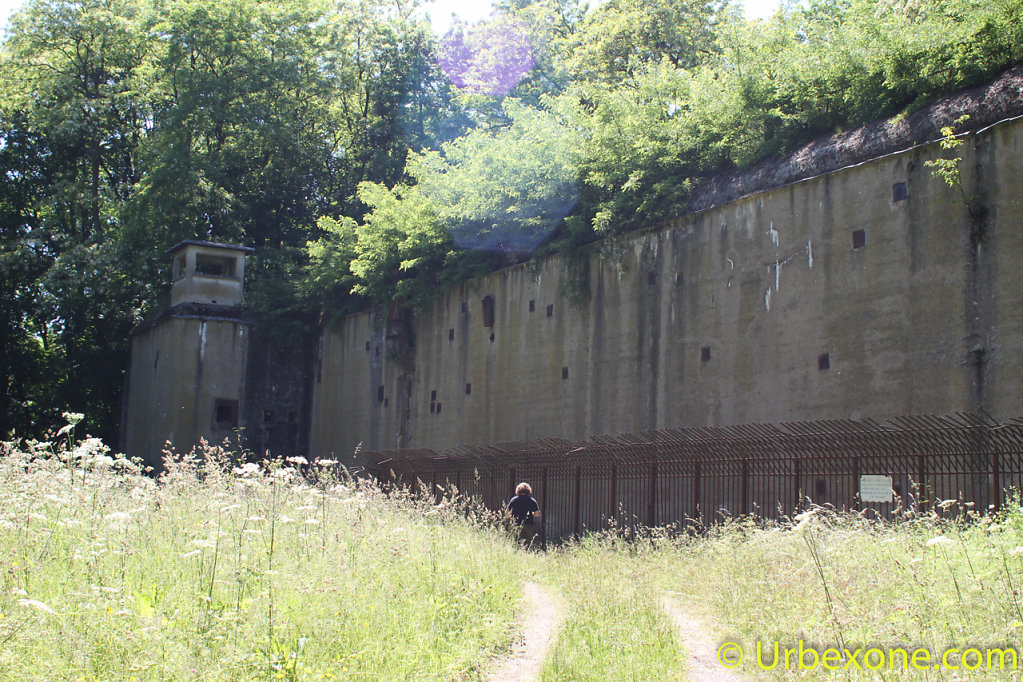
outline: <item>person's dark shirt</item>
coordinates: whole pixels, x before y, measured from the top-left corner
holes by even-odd
[[[539,507],[537,501],[529,496],[517,495],[508,502],[507,508],[511,513],[518,524],[530,525],[535,523],[533,513],[539,511]]]

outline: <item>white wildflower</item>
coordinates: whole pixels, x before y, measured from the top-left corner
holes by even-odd
[[[234,467],[232,470],[234,474],[242,477],[258,475],[260,472],[260,468],[259,464],[252,462],[248,462],[239,467]]]
[[[1023,554],[1023,546],[1017,546],[1010,550],[1009,551],[1009,555],[1015,556],[1016,555]]]
[[[334,466],[338,464],[338,460],[328,459],[317,459],[316,462],[317,465],[324,467]]]
[[[957,499],[948,499],[940,502],[936,505],[939,508],[947,510],[952,506],[957,503]]]
[[[309,525],[317,525],[320,523],[318,519],[313,518],[309,518],[305,519],[304,524]]]
[[[274,478],[285,482],[289,482],[294,478],[295,469],[291,467],[285,467],[275,471],[270,475]]]
[[[287,457],[285,461],[298,465],[307,465],[309,464],[308,460],[304,457],[300,456],[294,456],[292,457]]]
[[[930,539],[925,544],[930,547],[932,546],[954,544],[953,540],[943,535],[940,535]]]
[[[43,602],[33,599],[19,599],[18,604],[26,607],[30,607],[42,612],[50,614],[56,614],[56,611]]]
[[[91,459],[98,455],[103,455],[110,450],[108,449],[99,438],[87,438],[78,444],[73,451],[73,457],[81,459]]]

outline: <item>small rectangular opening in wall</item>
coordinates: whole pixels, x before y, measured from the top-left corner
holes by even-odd
[[[196,254],[196,258],[195,273],[202,276],[227,278],[236,279],[236,258],[228,256],[214,256],[203,254]]]
[[[383,405],[386,409],[389,405],[389,398],[384,397]]]
[[[452,328],[449,329],[448,337],[449,341],[453,341],[454,339],[455,334],[455,330]]]
[[[853,249],[857,249],[861,248],[865,246],[865,230],[855,230],[852,234]]]
[[[701,362],[709,362],[711,358],[711,347],[707,346],[701,348]]]
[[[237,400],[223,399],[215,399],[214,404],[213,425],[215,429],[228,430],[238,428],[239,404]]]
[[[368,351],[371,349],[371,342],[367,340],[365,344],[365,350]]]
[[[471,395],[471,383],[466,383],[465,386],[465,394],[467,395]]]
[[[567,366],[562,368],[562,380],[567,380],[569,375],[569,371]]]
[[[553,317],[554,307],[553,303],[546,306],[546,316],[549,318]]]
[[[442,406],[442,403],[438,402],[436,405],[436,413],[439,414],[440,414]]]
[[[648,271],[648,285],[652,285],[656,284],[657,278],[656,271]]]
[[[675,285],[678,286],[682,286],[684,279],[683,274],[681,272],[674,274]]]
[[[383,385],[379,385],[381,386],[378,386],[377,397],[378,402],[383,402],[384,400],[384,394],[385,388]]]
[[[483,326],[486,327],[494,327],[494,316],[495,298],[491,295],[487,295],[482,300]]]
[[[468,311],[468,303],[467,301],[463,301],[462,303],[461,301],[461,312],[463,313],[467,313]]]
[[[830,358],[829,353],[824,353],[818,356],[818,369],[822,371],[830,369]]]
[[[431,402],[435,402],[437,397],[437,391],[432,389],[431,394]]]
[[[529,312],[531,312],[531,313],[535,311],[535,300],[530,300],[529,303]]]
[[[907,182],[894,183],[892,188],[893,198],[893,202],[899,202],[905,200],[908,196]]]

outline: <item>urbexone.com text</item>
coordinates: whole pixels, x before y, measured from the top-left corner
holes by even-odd
[[[756,642],[754,663],[757,668],[764,670],[782,669],[789,670],[918,670],[977,671],[1005,670],[1014,671],[1018,669],[1018,655],[1015,649],[1007,647],[983,647],[949,648],[936,655],[928,648],[881,647],[828,647],[821,649],[806,645],[803,639],[795,646],[784,646],[779,642]],[[733,642],[726,642],[718,648],[718,659],[723,667],[738,668],[746,658],[742,646]]]

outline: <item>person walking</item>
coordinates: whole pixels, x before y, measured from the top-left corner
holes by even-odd
[[[519,527],[518,541],[521,546],[528,549],[531,544],[536,532],[540,517],[540,510],[537,502],[532,496],[531,486],[527,482],[522,482],[516,487],[515,494],[508,503],[506,512]]]

